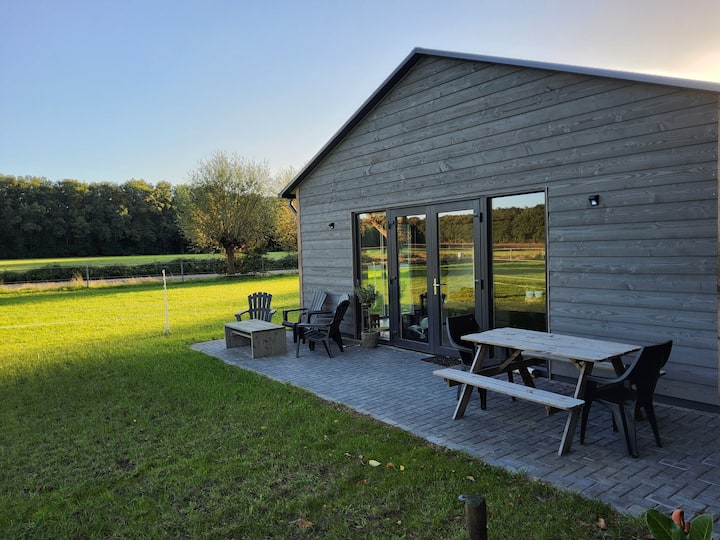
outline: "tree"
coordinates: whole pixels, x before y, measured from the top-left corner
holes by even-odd
[[[175,253],[183,253],[186,248],[183,236],[179,229],[175,208],[173,187],[169,182],[161,181],[156,186],[148,202],[152,205],[154,226],[156,230],[157,243],[157,247],[162,254]]]
[[[297,251],[297,218],[294,212],[290,208],[287,200],[279,197],[275,197],[274,204],[276,214],[275,223],[275,229],[272,237],[271,242],[275,248],[284,251]],[[274,179],[273,185],[273,189],[277,194],[291,181],[296,174],[296,170],[292,166],[279,172]]]
[[[72,255],[86,256],[91,253],[89,242],[91,227],[86,215],[89,190],[87,185],[73,179],[65,179],[55,184],[54,193],[56,216],[49,218],[53,224],[53,234],[58,237],[60,242],[53,254],[57,256],[61,255],[66,256]]]
[[[176,208],[181,231],[197,250],[222,249],[226,255],[228,273],[235,273],[235,258],[238,253],[254,250],[263,250],[274,228],[274,200],[267,196],[270,179],[268,165],[249,162],[235,155],[229,156],[222,152],[217,152],[208,160],[199,164],[198,168],[190,173],[190,184],[179,187],[176,193]]]
[[[121,186],[124,196],[125,209],[123,213],[124,219],[124,239],[129,252],[139,254],[157,253],[157,239],[155,225],[153,219],[156,212],[152,199],[154,188],[143,180],[132,179]]]
[[[87,212],[88,220],[92,223],[91,234],[91,243],[93,254],[104,255],[112,255],[127,254],[122,251],[121,242],[123,231],[123,223],[122,210],[124,194],[119,185],[108,182],[90,184],[89,191]]]
[[[22,243],[22,236],[20,233],[21,218],[19,210],[19,206],[24,196],[26,183],[12,176],[2,176],[0,179],[0,232],[0,258],[19,258],[24,256],[24,249]]]

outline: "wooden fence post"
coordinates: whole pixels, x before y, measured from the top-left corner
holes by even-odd
[[[484,497],[479,495],[463,495],[458,496],[459,501],[465,503],[466,524],[468,537],[468,540],[487,540],[487,516],[486,501]]]

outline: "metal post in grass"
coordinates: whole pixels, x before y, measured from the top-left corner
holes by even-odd
[[[180,263],[180,269],[181,279],[181,283],[184,283],[184,262],[181,258]]]
[[[89,269],[89,265],[86,265],[86,277],[87,289],[91,288],[90,287],[90,282]]]
[[[487,514],[486,501],[483,496],[472,494],[468,495],[464,494],[458,497],[459,501],[465,503],[465,507],[467,534],[468,540],[487,540]]]
[[[165,323],[164,334],[170,334],[169,319],[168,299],[167,292],[166,273],[164,267],[162,271],[163,281],[164,296],[165,312]]]

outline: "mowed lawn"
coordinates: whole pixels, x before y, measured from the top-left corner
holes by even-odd
[[[222,258],[221,254],[184,254],[180,255],[149,255],[127,256],[110,256],[45,259],[6,259],[0,260],[0,271],[13,271],[17,272],[50,266],[88,266],[92,267],[118,265],[124,265],[128,266],[167,262],[182,259],[186,260],[197,259]]]
[[[222,324],[245,306],[247,294],[260,289],[272,292],[276,309],[297,306],[298,276],[294,275],[236,280],[214,280],[169,284],[167,292],[169,334],[166,330],[165,295],[161,283],[54,290],[0,291],[0,538],[465,538],[464,508],[456,498],[461,493],[480,493],[488,499],[490,539],[524,539],[643,538],[646,530],[641,521],[616,514],[606,506],[488,466],[464,454],[432,446],[425,441],[299,390],[223,364],[187,347],[192,343],[223,338]]]

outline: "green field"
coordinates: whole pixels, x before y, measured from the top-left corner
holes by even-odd
[[[216,254],[183,254],[181,255],[154,255],[132,256],[86,257],[47,259],[36,259],[0,260],[0,272],[5,271],[25,271],[37,268],[54,265],[63,266],[85,266],[96,267],[116,265],[123,265],[127,266],[147,264],[160,263],[180,259],[196,259],[219,258],[223,256]]]
[[[0,272],[7,271],[24,271],[53,265],[64,266],[84,266],[97,267],[119,265],[128,266],[167,262],[180,259],[185,260],[217,258],[221,259],[225,256],[221,254],[173,254],[170,255],[111,256],[103,257],[87,257],[44,259],[22,259],[14,260],[8,259],[0,260]],[[273,259],[279,259],[287,255],[287,252],[269,252],[263,256]]]
[[[492,539],[636,539],[645,534],[641,521],[621,516],[604,505],[486,465],[462,453],[447,450],[298,389],[227,365],[188,348],[193,343],[222,338],[223,323],[246,304],[246,294],[258,290],[272,291],[275,309],[297,306],[298,276],[207,280],[171,284],[167,290],[169,334],[166,330],[164,291],[158,283],[55,290],[0,291],[0,538],[268,538],[465,539],[464,516],[456,495],[468,491],[484,493],[489,502],[489,525]],[[371,469],[363,456],[385,456],[383,466]]]
[[[546,268],[544,259],[524,260],[498,259],[493,262],[493,296],[496,310],[542,313],[546,312]],[[469,256],[460,261],[451,257],[444,258],[440,268],[443,291],[447,293],[447,308],[453,310],[453,303],[460,303],[459,312],[467,312],[467,306],[473,306],[474,266]],[[399,272],[400,282],[403,286],[400,298],[403,307],[419,303],[419,296],[427,290],[427,270],[424,261],[400,265]],[[373,311],[378,313],[381,308],[387,285],[387,270],[381,263],[375,266],[369,265],[364,268],[363,282],[374,284],[382,294]],[[528,298],[526,292],[542,291],[542,296]]]

